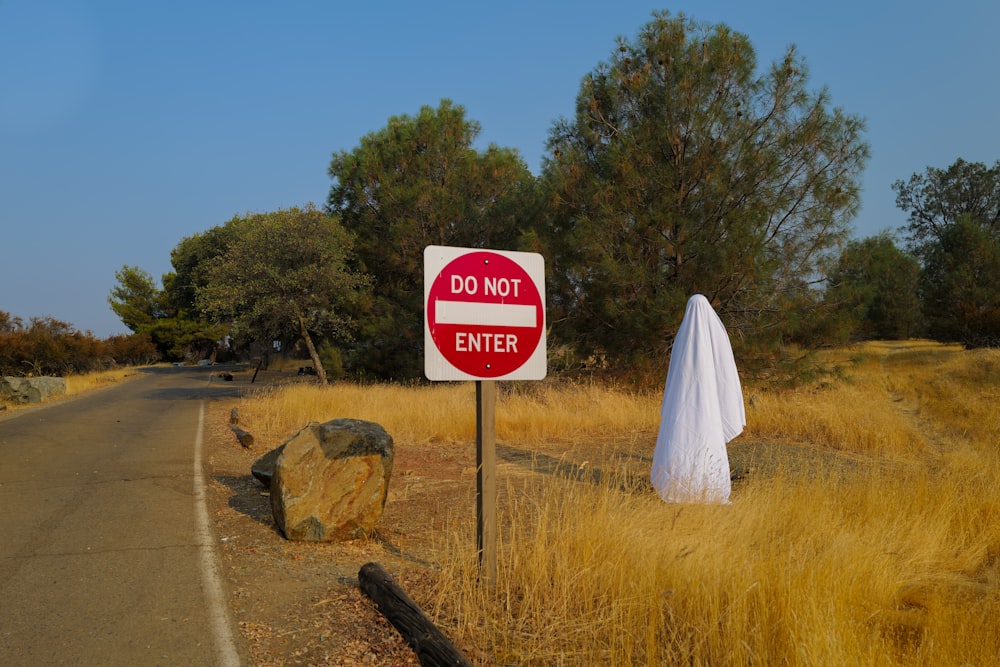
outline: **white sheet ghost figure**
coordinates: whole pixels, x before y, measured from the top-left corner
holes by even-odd
[[[729,338],[722,322],[706,298],[697,293],[689,299],[684,317],[674,341],[666,381],[661,411],[661,421],[652,463],[651,482],[661,498],[668,502],[728,503],[731,489],[727,443],[742,432],[746,422],[741,386]]]

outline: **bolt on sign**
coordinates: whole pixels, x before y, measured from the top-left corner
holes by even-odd
[[[434,246],[427,246],[424,251],[425,341],[425,376],[431,380],[539,380],[544,378],[547,370],[545,324],[544,260],[540,254],[519,252]]]

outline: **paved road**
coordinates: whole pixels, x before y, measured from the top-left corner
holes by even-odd
[[[218,379],[218,367],[148,369],[139,378],[72,400],[0,418],[0,662],[4,665],[235,665],[245,662],[244,647],[233,642],[240,634],[233,629],[220,582],[204,498],[205,489],[201,466],[201,427],[206,401],[235,394],[235,387]]]

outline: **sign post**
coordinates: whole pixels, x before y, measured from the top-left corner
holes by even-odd
[[[476,435],[477,457],[477,550],[482,580],[491,588],[496,581],[497,573],[497,559],[496,554],[497,534],[496,500],[497,495],[495,429],[496,382],[491,380],[476,381]]]
[[[541,380],[547,371],[545,324],[544,261],[541,254],[438,246],[429,246],[424,250],[425,375],[431,381],[476,380],[477,506],[477,546],[482,580],[491,587],[496,581],[496,499],[495,412],[497,380]]]

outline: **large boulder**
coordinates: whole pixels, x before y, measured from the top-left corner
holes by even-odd
[[[304,541],[331,541],[353,539],[370,534],[381,516],[386,501],[394,457],[393,440],[379,424],[355,419],[338,419],[322,424],[310,423],[284,444],[274,464],[273,476],[270,482],[270,495],[273,515],[278,527],[288,539]]]
[[[61,377],[42,376],[38,377],[26,377],[4,376],[0,380],[0,399],[18,404],[39,403],[50,397],[66,393],[66,380]]]

